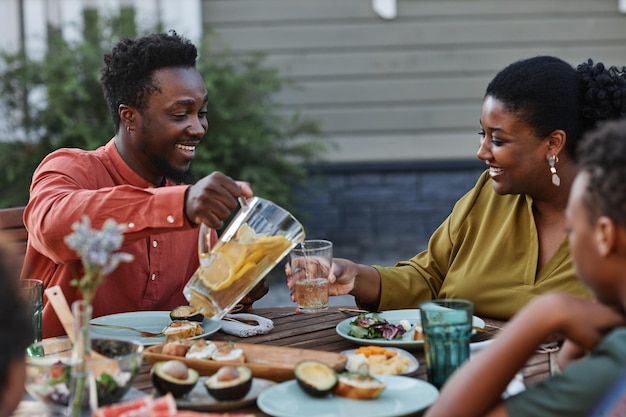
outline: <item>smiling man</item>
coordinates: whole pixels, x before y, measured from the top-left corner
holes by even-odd
[[[93,317],[122,312],[148,310],[170,310],[187,302],[182,293],[182,289],[198,266],[197,244],[198,224],[202,222],[215,229],[222,227],[224,221],[238,206],[238,197],[252,197],[252,191],[247,183],[236,181],[217,171],[190,185],[191,165],[196,149],[207,130],[207,91],[202,77],[196,69],[197,48],[174,32],[154,34],[134,40],[121,40],[104,59],[101,80],[116,134],[107,144],[96,150],[60,149],[47,156],[35,171],[24,216],[29,238],[22,278],[42,278],[46,287],[60,285],[70,303],[78,298],[77,290],[70,283],[72,279],[82,275],[81,263],[77,254],[64,243],[63,238],[72,232],[71,225],[85,215],[89,216],[93,227],[98,228],[109,218],[126,225],[122,250],[134,256],[134,262],[121,264],[99,288],[94,303]],[[50,304],[45,303],[43,317],[43,337],[49,337],[65,333]],[[268,292],[263,282],[245,300],[249,303]]]

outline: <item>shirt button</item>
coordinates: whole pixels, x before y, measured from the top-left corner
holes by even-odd
[[[156,240],[152,242],[152,245],[155,249],[158,245],[158,242]]]
[[[154,281],[156,278],[156,274],[152,274],[151,276],[151,280]]]
[[[131,222],[132,223],[128,223],[128,228],[132,229],[133,227],[134,229],[135,224]]]
[[[174,216],[170,215],[168,217],[167,215],[166,221],[171,224],[175,222]]]

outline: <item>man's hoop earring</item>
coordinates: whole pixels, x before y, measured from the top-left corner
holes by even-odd
[[[555,166],[558,161],[558,156],[554,155],[552,155],[548,157],[548,162],[552,176],[552,181],[553,185],[558,186],[556,187],[560,186],[560,178],[557,174],[557,170]]]

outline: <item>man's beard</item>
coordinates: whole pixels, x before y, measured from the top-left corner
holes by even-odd
[[[169,162],[165,159],[160,158],[154,155],[151,159],[152,163],[163,176],[170,179],[175,182],[179,184],[190,184],[194,182],[194,177],[191,168],[183,170],[178,170],[171,166]]]

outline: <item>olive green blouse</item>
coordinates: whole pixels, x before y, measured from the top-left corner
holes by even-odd
[[[499,195],[494,191],[489,174],[484,172],[474,187],[455,204],[453,211],[431,237],[427,249],[409,260],[397,263],[394,267],[375,266],[381,277],[381,298],[378,310],[417,308],[421,302],[434,298],[463,298],[474,302],[476,315],[497,319],[508,319],[536,295],[555,291],[566,292],[591,299],[591,292],[575,277],[567,240],[563,241],[556,253],[541,270],[537,271],[538,251],[538,237],[532,210],[532,198],[525,195]]]

